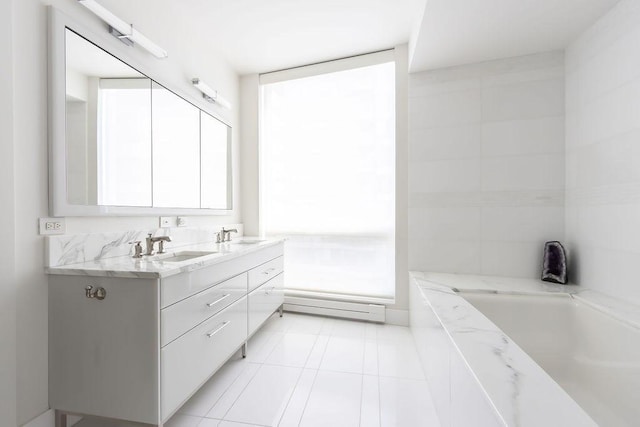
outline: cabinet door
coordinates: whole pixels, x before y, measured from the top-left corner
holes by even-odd
[[[200,208],[200,112],[198,108],[153,81],[152,100],[153,196],[153,206],[157,207],[180,208]]]
[[[280,306],[284,301],[284,273],[281,273],[250,293],[249,296],[249,314],[248,318],[249,324],[249,335],[253,334]]]
[[[238,301],[163,348],[161,352],[162,415],[163,421],[189,398],[247,339],[247,296]]]
[[[52,408],[71,412],[154,424],[158,423],[159,405],[158,401],[159,335],[158,285],[156,279],[141,279],[51,275],[49,281],[49,403]],[[107,290],[103,301],[87,297],[85,287],[89,285]],[[0,420],[0,425],[7,425]]]

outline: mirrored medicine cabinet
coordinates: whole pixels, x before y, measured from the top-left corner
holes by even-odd
[[[118,57],[109,51],[121,49],[110,40],[94,35],[55,9],[50,9],[50,209],[53,216],[117,215],[204,214],[228,213],[232,206],[231,127],[204,109],[180,96],[140,71],[135,59]]]

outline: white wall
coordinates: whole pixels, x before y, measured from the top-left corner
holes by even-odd
[[[396,278],[396,304],[387,308],[399,310],[409,310],[409,303],[408,248],[409,244],[408,211],[408,187],[409,117],[409,102],[408,98],[409,90],[409,70],[408,45],[396,46],[395,52],[396,68],[396,228],[395,232],[396,246],[395,272]],[[398,323],[403,324],[405,320],[408,325],[408,312],[407,319],[400,319]]]
[[[640,53],[640,2],[633,0],[623,0],[575,41],[567,50],[566,57],[567,84],[566,89],[567,116],[566,145],[567,166],[566,170],[567,202],[566,220],[570,257],[570,274],[572,281],[600,291],[640,302],[640,288],[638,284],[638,261],[640,257]]]
[[[564,229],[564,61],[562,52],[553,52],[418,73],[410,75],[409,102],[409,269],[415,270],[529,277],[540,277],[543,242],[563,239]]]
[[[0,230],[2,241],[0,257],[4,274],[5,260],[9,260],[7,275],[2,274],[0,301],[2,308],[0,366],[12,370],[11,357],[17,358],[17,381],[13,395],[1,400],[0,408],[17,406],[17,424],[24,424],[48,409],[48,377],[47,358],[48,346],[47,277],[44,273],[44,239],[37,234],[38,217],[48,216],[47,142],[47,25],[45,4],[52,4],[96,31],[106,31],[105,26],[76,1],[60,0],[14,0],[1,3],[0,18],[12,17],[12,37],[0,37],[0,55],[3,71],[1,104],[3,113],[12,98],[4,96],[6,90],[4,73],[13,69],[12,83],[15,96],[13,100],[13,135],[9,134],[4,122],[11,114],[2,114],[0,172],[9,177],[1,180],[0,192],[4,209],[1,213]],[[238,75],[208,47],[207,41],[198,37],[197,28],[191,28],[187,20],[173,19],[178,13],[154,14],[151,1],[102,0],[102,4],[126,20],[132,20],[139,30],[169,51],[170,58],[159,61],[140,50],[139,56],[154,70],[154,78],[187,96],[198,96],[189,79],[197,75],[219,90],[235,107],[230,111],[223,113],[223,117],[234,127],[234,186],[236,190],[233,215],[191,218],[191,225],[236,223],[240,221],[238,141],[236,126],[238,122]],[[133,218],[67,218],[67,233],[75,233],[155,228],[159,222],[157,217]],[[17,327],[12,328],[12,293],[16,293]],[[15,54],[11,59],[5,51],[11,40]],[[15,425],[9,413],[7,418],[2,417],[2,425]],[[12,388],[11,383],[5,383],[3,370],[1,398],[5,387]],[[17,343],[12,345],[12,331],[17,334]],[[14,266],[12,254],[16,254],[14,276],[10,277]],[[7,32],[11,25],[2,25],[2,31]],[[180,3],[176,2],[176,10],[180,11]],[[13,6],[13,14],[7,9]]]
[[[11,66],[13,57],[12,32],[12,2],[0,2],[0,61],[3,65],[0,69],[0,202],[4,208],[0,210],[0,397],[0,419],[4,425],[16,425],[16,303],[14,235],[15,218],[13,208],[14,193],[13,104],[13,70]]]
[[[241,179],[242,215],[245,233],[249,235],[258,235],[260,231],[259,226],[259,74],[253,74],[240,77],[240,131],[241,149],[240,153],[241,161]]]

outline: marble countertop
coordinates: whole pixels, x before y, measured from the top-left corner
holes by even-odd
[[[566,295],[576,290],[577,286],[554,285],[534,280],[499,278],[484,276],[411,272],[410,276],[432,308],[459,353],[470,368],[506,426],[593,426],[597,425],[586,413],[565,391],[510,338],[456,291],[473,291],[503,293]]]
[[[136,278],[161,278],[195,270],[204,267],[216,264],[272,246],[282,243],[284,239],[262,239],[256,244],[241,244],[242,241],[259,240],[255,238],[245,238],[223,243],[202,243],[167,249],[167,254],[189,251],[215,252],[215,253],[179,262],[166,262],[156,256],[146,257],[136,259],[128,255],[108,258],[50,267],[46,267],[46,273],[58,275],[73,275]]]

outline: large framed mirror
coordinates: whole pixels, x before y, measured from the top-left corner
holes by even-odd
[[[134,59],[117,57],[103,45],[110,43],[85,29],[57,10],[50,8],[50,179],[50,209],[53,216],[135,215],[183,214],[188,215],[227,214],[232,208],[232,130],[230,126],[204,109],[139,71]]]

